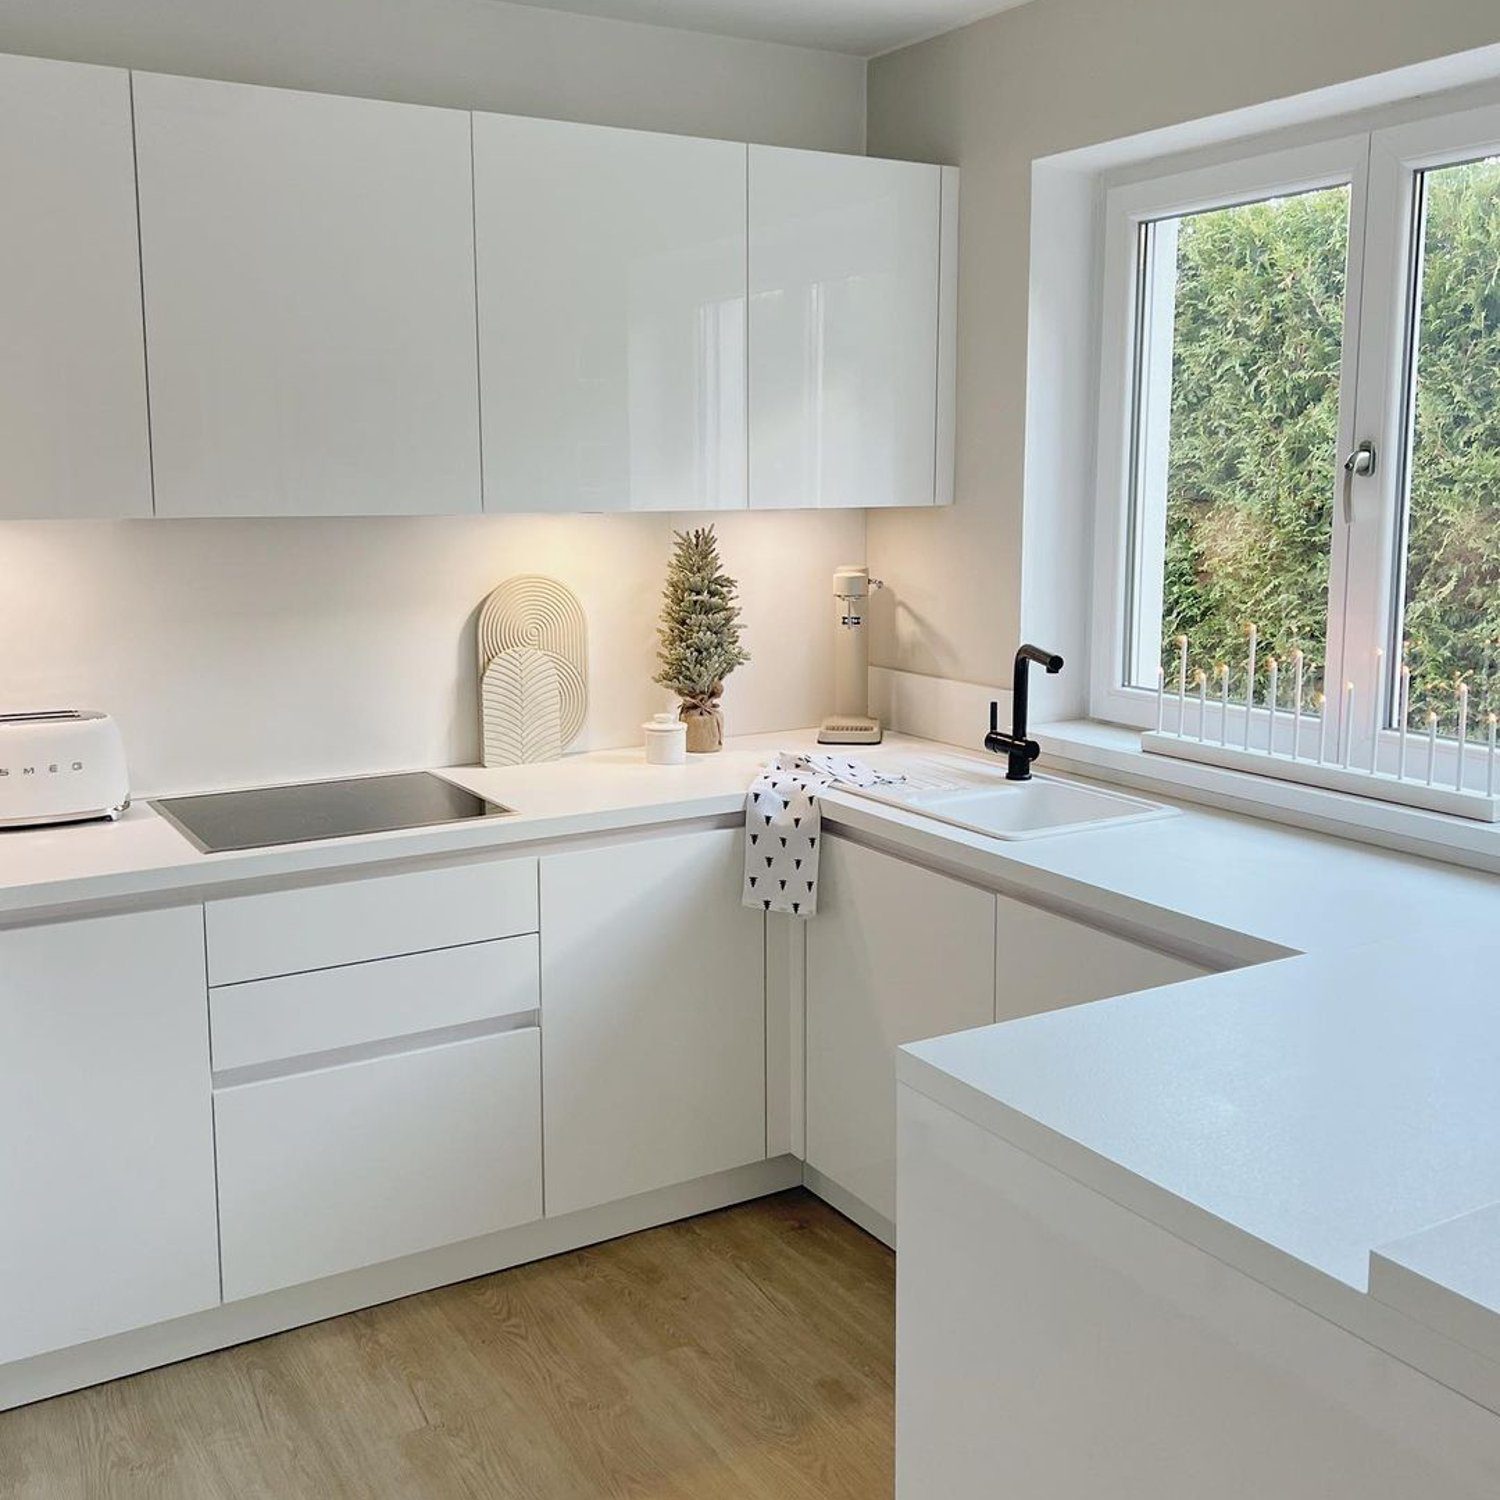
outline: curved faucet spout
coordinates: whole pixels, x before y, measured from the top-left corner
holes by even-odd
[[[1056,675],[1065,665],[1062,657],[1027,642],[1019,647],[1015,659],[1018,672],[1024,672],[1024,662],[1031,661],[1043,666],[1049,675]]]
[[[1007,780],[1031,780],[1031,765],[1040,755],[1040,745],[1027,737],[1029,665],[1034,662],[1043,667],[1049,675],[1054,675],[1063,669],[1064,662],[1061,656],[1025,642],[1015,653],[1012,695],[1013,719],[1010,734],[1000,732],[998,726],[998,703],[991,703],[989,732],[985,735],[985,749],[1007,756]]]

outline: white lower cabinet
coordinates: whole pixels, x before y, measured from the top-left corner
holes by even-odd
[[[766,1153],[764,916],[742,906],[743,831],[711,829],[549,857],[540,860],[546,1199],[548,1216],[578,1210],[764,1159]]]
[[[1000,896],[997,909],[996,936],[997,971],[996,1020],[1003,1021],[1199,977],[1211,971],[1186,960],[1016,900]]]
[[[792,936],[780,928],[774,948],[787,1007],[771,1030],[780,1054],[769,1074],[782,1102],[768,1115],[767,918],[742,904],[744,831],[702,827],[519,860],[401,873],[187,907],[0,929],[0,1365],[411,1255],[723,1173],[796,1148],[790,997],[805,992],[805,1152],[810,1184],[877,1234],[895,1239],[895,1049],[911,1041],[1197,976],[1201,967],[832,835],[823,844],[819,913]]]
[[[215,1095],[224,1298],[231,1301],[402,1256],[535,1220],[541,1215],[539,1031],[528,1027],[231,1087]]]
[[[197,906],[0,931],[0,1248],[0,1364],[188,1314],[219,1301],[208,1036],[201,909]]]
[[[331,1054],[460,1027],[474,1027],[527,1014],[535,1020],[538,989],[538,944],[533,934],[211,988],[209,993],[210,1027],[216,1083],[227,1084],[226,1073],[246,1068],[271,1072],[282,1059],[322,1057],[324,1063],[348,1060]]]
[[[835,837],[823,841],[818,913],[806,925],[806,1164],[857,1202],[840,1204],[886,1238],[895,1217],[895,1049],[908,1042],[987,1024],[994,1019],[994,894]]]
[[[205,909],[210,983],[217,986],[367,962],[535,932],[537,925],[536,862],[514,857],[363,877],[207,902]]]
[[[818,914],[806,926],[806,1160],[842,1206],[875,1232],[890,1238],[896,1213],[895,1050],[909,1042],[1201,976],[1207,969],[1080,922],[979,888],[834,837],[824,843]]]

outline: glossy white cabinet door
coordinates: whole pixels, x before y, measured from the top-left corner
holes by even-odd
[[[187,1314],[218,1303],[219,1279],[208,1037],[201,908],[185,907],[10,930],[0,933],[0,1243],[0,1364]]]
[[[750,497],[752,507],[859,507],[934,504],[938,467],[937,430],[943,169],[935,166],[753,145],[749,149],[750,283],[749,348]]]
[[[211,988],[209,998],[212,1059],[218,1083],[230,1070],[267,1068],[294,1059],[389,1043],[392,1039],[534,1015],[539,1005],[539,954],[535,935],[477,943]]]
[[[235,1300],[508,1228],[542,1216],[539,1031],[530,1027],[381,1056],[223,1089],[215,1097],[225,1301]]]
[[[746,504],[745,370],[746,148],[741,144],[499,115],[474,115],[475,228],[478,282],[485,502],[487,511],[687,510],[742,507]]]
[[[152,507],[128,73],[121,70],[3,55],[0,59],[0,417],[0,517],[150,516]]]
[[[806,985],[806,1163],[879,1217],[865,1225],[887,1237],[896,1212],[895,1050],[901,1044],[991,1023],[994,1009],[994,894],[831,836],[822,848],[818,913],[807,924]]]
[[[1019,901],[999,897],[996,930],[997,977],[995,1019],[1003,1021],[1199,977],[1211,971],[1184,960]]]
[[[159,515],[326,515],[471,513],[480,509],[469,119],[465,112],[148,74],[134,75],[142,250],[157,509]]]
[[[541,863],[544,1152],[547,1215],[552,1217],[761,1160],[766,1156],[764,915],[742,907],[743,832],[726,829],[700,831],[545,858]]]
[[[210,983],[219,986],[532,933],[537,929],[537,876],[535,859],[498,858],[341,880],[208,901],[205,912]]]

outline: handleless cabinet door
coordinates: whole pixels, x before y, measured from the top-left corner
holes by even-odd
[[[746,505],[745,354],[746,148],[740,144],[500,115],[474,115],[475,222],[480,338],[485,505],[488,511],[690,510]]]
[[[764,915],[741,905],[744,847],[741,829],[710,829],[541,858],[541,905],[544,1155],[547,1214],[556,1216],[762,1160],[766,1155]]]
[[[225,1301],[247,1297],[510,1228],[542,1217],[539,1038],[538,1028],[528,1027],[303,1071],[220,1089],[214,1098]]]
[[[120,70],[20,57],[0,56],[0,407],[0,517],[150,516],[152,508],[130,105],[130,75]]]
[[[996,936],[997,974],[996,1020],[1004,1021],[1201,977],[1212,971],[1185,960],[1017,900],[998,898]]]
[[[480,510],[469,118],[466,112],[139,73],[134,79],[142,250],[157,512],[167,516],[427,514]]]
[[[80,920],[0,932],[0,1257],[0,1364],[200,1311],[220,1300],[209,1047],[201,908],[184,908]]]
[[[909,506],[934,504],[938,479],[939,336],[944,169],[928,165],[752,145],[749,151],[749,373],[750,503],[765,508]]]
[[[903,1044],[991,1023],[994,1017],[996,897],[991,893],[834,837],[823,840],[818,913],[807,923],[806,984],[806,1164],[839,1191],[834,1204],[852,1212],[866,1228],[890,1240],[895,1217],[896,1137],[895,1050]]]

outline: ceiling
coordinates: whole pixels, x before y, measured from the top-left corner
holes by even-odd
[[[524,4],[559,10],[870,56],[958,27],[981,17],[1020,4],[1025,0],[518,0]]]

